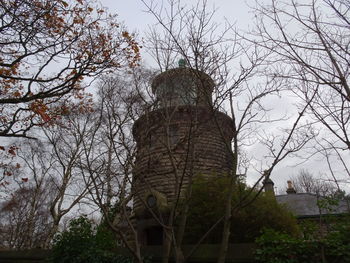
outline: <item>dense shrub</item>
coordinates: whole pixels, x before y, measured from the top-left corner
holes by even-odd
[[[323,233],[317,225],[319,223],[309,221],[307,224],[308,228],[307,229],[308,233],[304,233],[303,237],[296,238],[284,233],[269,229],[265,229],[260,237],[256,241],[258,248],[256,252],[256,261],[263,263],[293,263],[316,262],[323,262],[334,263],[339,262],[346,263],[350,263],[350,225],[349,218],[335,218],[338,220],[333,219],[334,223],[328,231]]]
[[[271,227],[277,230],[283,230],[293,235],[298,234],[298,227],[295,219],[289,211],[284,207],[278,204],[273,196],[269,194],[262,193],[256,197],[257,191],[248,187],[244,182],[239,182],[235,187],[232,203],[233,212],[230,243],[245,242],[252,242],[261,234],[261,230],[266,227]],[[194,181],[187,224],[187,231],[185,237],[185,243],[195,243],[224,213],[226,196],[228,181],[227,177],[212,176],[208,177],[203,176],[199,176]],[[222,223],[215,228],[215,230],[206,238],[205,243],[221,243]]]
[[[321,257],[319,245],[316,241],[309,242],[299,238],[293,237],[285,233],[280,232],[270,229],[265,229],[260,237],[256,241],[259,247],[256,251],[256,261],[263,263],[287,263],[310,262],[322,262]]]
[[[116,239],[112,232],[110,231],[103,225],[96,227],[85,217],[80,217],[76,219],[73,219],[70,223],[67,231],[57,234],[54,240],[53,250],[51,261],[57,263],[100,263],[108,262],[115,263],[131,263],[132,261],[125,257],[116,255],[113,251],[116,247]]]

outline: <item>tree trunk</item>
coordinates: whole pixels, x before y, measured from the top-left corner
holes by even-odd
[[[224,226],[222,236],[222,240],[219,254],[217,262],[219,263],[223,263],[225,262],[228,246],[230,234],[231,224],[232,197],[234,189],[233,185],[234,187],[235,176],[231,175],[229,189],[227,195],[227,197],[225,209]]]
[[[233,144],[234,150],[233,148],[232,157],[232,172],[230,175],[230,182],[227,197],[225,209],[224,222],[224,226],[222,236],[222,240],[220,250],[217,261],[217,263],[224,263],[225,261],[228,247],[230,234],[231,225],[232,209],[232,199],[234,191],[234,187],[236,182],[237,177],[238,155],[237,129],[236,128],[235,124],[234,122],[233,130],[234,128]],[[235,121],[234,115],[232,112],[232,117],[234,121]]]
[[[171,247],[172,239],[172,232],[169,226],[167,226],[163,228],[164,230],[164,235],[163,250],[162,263],[168,263],[170,258]]]
[[[178,227],[177,234],[175,249],[175,262],[178,263],[182,263],[185,261],[184,256],[182,250],[182,242],[185,230],[187,219],[187,217],[189,206],[187,201],[181,215],[180,222]]]

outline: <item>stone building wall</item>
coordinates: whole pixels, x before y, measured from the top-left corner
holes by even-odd
[[[160,109],[143,116],[135,123],[133,133],[137,143],[138,151],[136,157],[135,168],[133,172],[133,184],[135,196],[134,203],[134,208],[135,212],[144,210],[145,204],[144,202],[148,194],[155,190],[159,193],[163,194],[167,203],[170,207],[176,197],[175,194],[176,188],[181,189],[179,193],[183,194],[188,184],[189,179],[197,174],[204,174],[208,175],[229,172],[232,164],[231,152],[232,126],[232,120],[226,114],[216,111],[211,111],[208,107],[192,106],[183,106],[170,109]]]
[[[231,141],[233,136],[232,119],[223,113],[213,109],[212,94],[214,83],[208,75],[200,71],[187,68],[176,68],[164,72],[155,77],[152,83],[152,90],[156,97],[156,109],[143,115],[133,125],[133,135],[137,144],[137,152],[133,172],[132,191],[134,195],[133,200],[133,210],[139,240],[142,245],[160,245],[164,239],[164,230],[160,224],[166,224],[174,205],[182,200],[185,196],[192,179],[199,174],[209,175],[226,174],[230,172],[232,165]]]

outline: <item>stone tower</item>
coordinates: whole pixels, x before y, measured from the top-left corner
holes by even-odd
[[[214,109],[212,104],[212,93],[214,86],[213,80],[203,72],[187,68],[182,65],[178,68],[168,70],[155,77],[152,83],[152,90],[157,100],[157,105],[154,110],[146,113],[137,120],[133,127],[133,135],[137,144],[135,166],[133,173],[134,211],[136,217],[137,229],[141,243],[145,245],[159,245],[162,241],[162,230],[151,211],[156,211],[162,219],[166,219],[175,202],[185,196],[187,187],[194,176],[198,174],[208,175],[228,173],[231,168],[231,141],[233,136],[232,127],[232,119],[225,114]]]

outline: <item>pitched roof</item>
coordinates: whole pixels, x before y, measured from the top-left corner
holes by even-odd
[[[307,217],[315,217],[321,214],[334,214],[332,215],[348,213],[349,209],[348,203],[344,200],[340,200],[338,205],[328,207],[331,209],[320,209],[318,205],[318,201],[326,199],[315,194],[307,193],[297,193],[295,194],[277,195],[276,198],[277,202],[281,204],[285,204],[293,213],[296,216],[300,218]]]

